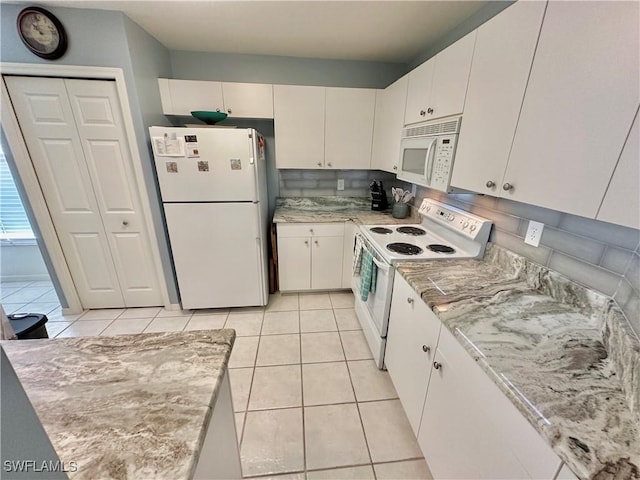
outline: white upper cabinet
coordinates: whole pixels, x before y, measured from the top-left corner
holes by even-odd
[[[501,185],[516,127],[538,38],[546,4],[545,2],[527,2],[519,1],[484,24],[478,29],[463,117],[451,183],[455,187],[483,193],[497,195],[502,192]]]
[[[406,104],[404,118],[404,123],[409,124],[429,120],[432,116],[433,109],[431,106],[432,100],[432,90],[435,62],[435,56],[417,67],[408,74],[408,89],[406,97]],[[426,112],[431,108],[431,112]]]
[[[325,87],[282,85],[273,85],[274,99],[274,124],[276,147],[276,168],[324,168],[325,112]]]
[[[638,106],[639,96],[639,2],[549,2],[541,32],[504,181],[510,199],[595,219]]]
[[[476,29],[409,73],[409,79],[405,115],[405,124],[420,122],[462,113],[464,104],[476,36]]]
[[[164,114],[179,115],[191,115],[191,111],[203,110],[206,111],[216,111],[225,112],[222,91],[222,84],[219,82],[187,80],[165,79],[158,79],[161,97],[162,106]]]
[[[343,169],[370,169],[374,122],[375,100],[376,90],[372,89],[352,88],[326,88],[325,121],[325,167]]]
[[[222,82],[222,88],[225,110],[230,117],[249,118],[273,118],[273,86],[270,84],[234,83]]]
[[[637,112],[634,122],[606,193],[598,214],[597,219],[639,229],[640,225],[640,128]]]
[[[230,117],[251,118],[273,118],[273,94],[272,85],[268,84],[234,83],[223,83],[215,81],[201,81],[158,78],[163,112],[168,115],[188,115],[197,110],[226,112]]]
[[[397,173],[402,130],[404,123],[405,108],[409,75],[405,75],[383,90],[377,90],[376,97],[374,127],[371,168],[390,172]]]

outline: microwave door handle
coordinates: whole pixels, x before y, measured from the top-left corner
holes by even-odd
[[[434,138],[430,143],[427,150],[427,161],[425,167],[425,177],[429,185],[431,183],[431,179],[434,159],[435,147],[436,141],[437,143],[437,138]]]

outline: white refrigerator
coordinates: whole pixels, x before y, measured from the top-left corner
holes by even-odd
[[[265,149],[263,137],[253,129],[210,127],[149,127],[159,185],[182,307],[192,309],[266,305],[268,301],[267,232],[268,218]]]

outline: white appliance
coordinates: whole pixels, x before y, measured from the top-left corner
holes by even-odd
[[[398,179],[446,192],[450,191],[450,182],[458,136],[462,117],[452,117],[405,128],[402,135]]]
[[[354,270],[351,286],[355,296],[355,307],[356,313],[378,368],[384,369],[384,356],[396,263],[410,261],[434,261],[456,258],[482,258],[490,232],[492,222],[459,209],[430,199],[424,199],[419,210],[422,217],[422,223],[409,225],[362,225],[357,235],[356,245],[360,242],[373,255],[373,261],[377,267],[375,292],[368,292],[366,301],[361,299],[361,275]]]
[[[268,301],[267,233],[268,215],[264,138],[253,129],[202,127],[149,127],[174,265],[183,309],[192,309],[266,305]]]

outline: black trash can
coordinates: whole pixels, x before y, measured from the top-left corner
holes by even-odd
[[[49,338],[45,325],[48,320],[46,315],[34,313],[17,313],[8,315],[8,319],[14,332],[18,339],[34,339]]]

